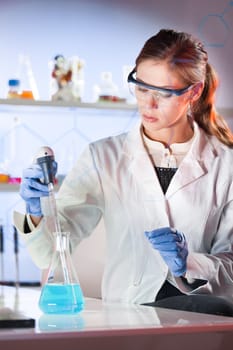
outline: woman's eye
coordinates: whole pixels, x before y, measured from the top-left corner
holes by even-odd
[[[138,92],[143,93],[147,93],[148,91],[149,90],[140,86],[137,87]]]
[[[169,98],[173,95],[172,94],[171,92],[164,91],[160,91],[157,93],[161,96],[160,97],[165,98]]]

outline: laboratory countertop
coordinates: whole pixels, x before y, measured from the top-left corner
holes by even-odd
[[[200,345],[209,350],[213,349],[232,350],[233,338],[233,318],[159,308],[145,307],[147,306],[105,303],[98,299],[85,298],[85,309],[76,315],[45,315],[39,310],[38,303],[41,289],[5,287],[0,286],[0,320],[7,314],[11,318],[29,317],[35,319],[35,326],[30,328],[0,328],[0,347],[5,350],[22,349],[44,350],[53,348],[59,349],[94,349],[109,350],[118,349],[122,350],[131,348],[144,350],[153,348],[157,350],[164,349],[182,350],[187,346],[189,350],[196,349]]]

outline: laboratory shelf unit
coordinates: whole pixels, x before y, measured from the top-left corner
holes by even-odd
[[[22,176],[23,169],[30,165],[39,148],[46,145],[53,149],[58,166],[58,181],[57,190],[64,177],[71,168],[80,154],[89,143],[95,140],[127,131],[139,120],[136,106],[120,102],[111,102],[89,103],[54,101],[45,101],[0,99],[0,173],[6,173],[12,177],[17,178]],[[14,281],[16,273],[14,255],[13,222],[12,217],[14,211],[25,212],[25,204],[19,194],[19,183],[0,183],[0,223],[4,229],[4,276],[0,276],[0,280],[9,280]],[[41,273],[32,261],[23,243],[21,240],[19,246],[20,282],[40,280]]]
[[[75,101],[58,101],[42,100],[20,99],[0,99],[0,106],[31,106],[54,107],[58,107],[65,108],[63,107],[74,108],[82,108],[105,109],[115,109],[126,110],[130,109],[131,110],[136,108],[135,104],[130,104],[123,102],[118,102],[104,101],[92,103],[83,102]]]
[[[19,190],[19,184],[12,184],[4,183],[0,183],[0,193],[3,192],[18,192]]]
[[[63,178],[70,169],[79,155],[88,143],[98,139],[126,131],[135,123],[138,118],[136,105],[119,102],[113,102],[83,103],[74,101],[70,102],[60,101],[39,101],[27,99],[0,99],[0,173],[4,171],[12,177],[21,177],[23,169],[30,164],[35,154],[41,146],[48,146],[53,148],[58,165],[58,173]],[[19,189],[19,184],[14,184],[0,183],[0,193],[7,192],[17,192]]]
[[[0,99],[0,146],[1,150],[0,159],[0,170],[5,167],[10,175],[20,176],[22,169],[28,165],[36,151],[42,146],[46,145],[53,148],[59,164],[58,173],[65,175],[80,153],[88,143],[101,138],[126,131],[134,124],[138,117],[136,106],[125,103],[117,102],[84,103],[74,102],[69,103],[61,101],[40,101],[17,99]],[[2,190],[6,190],[6,185],[0,187]]]

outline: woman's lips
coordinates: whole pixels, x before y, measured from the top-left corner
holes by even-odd
[[[143,115],[143,119],[144,121],[152,123],[153,122],[157,122],[158,120],[158,118],[146,115]]]

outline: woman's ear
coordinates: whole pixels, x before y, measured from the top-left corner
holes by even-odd
[[[204,86],[203,82],[198,82],[200,83],[195,84],[192,89],[191,92],[190,98],[192,102],[194,102],[198,100],[202,93]]]

